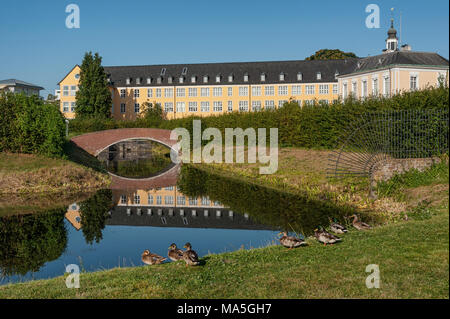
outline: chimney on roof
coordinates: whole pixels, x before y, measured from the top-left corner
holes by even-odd
[[[411,46],[409,44],[405,44],[401,46],[401,51],[411,51]]]

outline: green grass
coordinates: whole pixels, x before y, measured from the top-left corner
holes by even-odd
[[[63,165],[66,161],[62,159],[50,158],[40,155],[22,154],[8,153],[0,152],[0,173],[21,172],[27,172],[41,168],[58,167]]]
[[[309,246],[289,251],[282,246],[271,246],[263,248],[207,256],[201,259],[205,265],[186,268],[182,262],[132,268],[119,268],[91,273],[82,273],[80,280],[80,289],[66,289],[64,277],[10,285],[0,287],[0,298],[449,298],[449,225],[448,206],[442,207],[426,220],[415,220],[382,226],[366,232],[351,231],[344,236],[342,243],[331,246],[323,246],[312,239],[308,239]],[[365,287],[366,267],[370,264],[379,264],[381,285],[379,289],[369,289]]]

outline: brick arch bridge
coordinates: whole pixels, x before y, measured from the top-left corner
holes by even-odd
[[[170,138],[171,130],[148,128],[124,128],[122,129],[116,129],[106,130],[83,134],[72,138],[71,141],[84,150],[93,156],[97,156],[104,150],[110,146],[119,142],[132,139],[148,139],[162,144],[170,148],[171,148],[176,144],[177,140],[171,140]]]
[[[71,141],[79,147],[93,156],[98,156],[104,150],[110,146],[122,141],[137,139],[148,139],[164,145],[172,149],[177,141],[170,139],[171,130],[148,128],[124,128],[122,129],[114,129],[94,132],[81,135],[72,138]],[[162,171],[159,175],[148,178],[140,179],[134,179],[121,177],[110,173],[112,180],[111,189],[127,189],[150,188],[172,186],[176,184],[181,164],[174,164],[167,170]]]

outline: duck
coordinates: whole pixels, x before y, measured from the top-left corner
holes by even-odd
[[[142,262],[148,265],[150,265],[161,264],[164,260],[165,262],[166,258],[156,254],[150,253],[150,251],[149,250],[145,250],[141,256],[141,258]]]
[[[330,226],[331,231],[337,234],[343,234],[349,231],[343,225],[336,223],[332,223]]]
[[[353,220],[352,223],[354,227],[358,230],[364,230],[371,229],[372,227],[366,223],[363,222],[359,220],[357,215],[355,214],[349,217],[354,219]]]
[[[178,248],[177,247],[175,243],[172,243],[168,249],[168,257],[173,261],[178,261],[183,259],[183,250],[182,250]]]
[[[182,258],[186,263],[186,266],[192,265],[190,266],[195,266],[200,264],[197,253],[193,250],[192,251],[192,246],[189,242],[185,244],[184,247],[186,249],[183,253]]]
[[[279,240],[281,244],[282,245],[290,250],[290,249],[299,247],[300,246],[307,245],[307,243],[303,240],[293,236],[289,236],[288,237],[287,232],[281,232],[277,235],[283,235]]]
[[[320,242],[325,244],[323,245],[329,244],[333,244],[342,240],[342,239],[322,229],[322,230],[315,229],[314,232],[315,232],[314,235],[317,239]]]

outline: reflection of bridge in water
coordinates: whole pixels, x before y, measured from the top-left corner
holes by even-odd
[[[143,226],[166,227],[203,228],[230,229],[265,230],[274,230],[274,227],[259,224],[246,214],[240,214],[226,208],[220,207],[183,207],[151,206],[115,206],[110,212],[110,218],[107,219],[106,224],[111,225]]]

